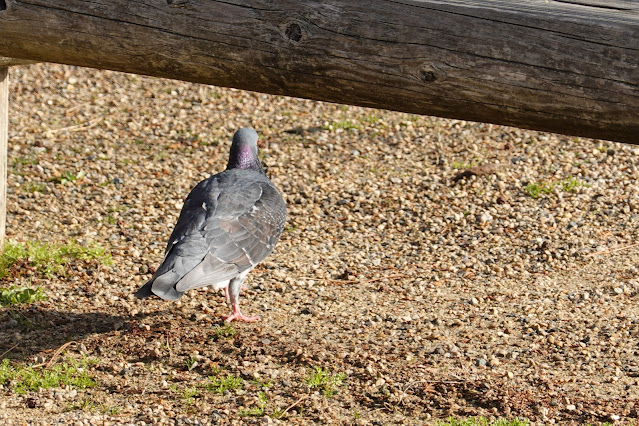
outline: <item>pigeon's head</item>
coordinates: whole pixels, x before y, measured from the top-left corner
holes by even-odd
[[[257,145],[258,135],[254,129],[247,127],[238,130],[234,135],[230,151],[230,154],[227,169],[237,168],[242,169],[251,169],[259,171],[263,173],[263,169],[258,157]]]

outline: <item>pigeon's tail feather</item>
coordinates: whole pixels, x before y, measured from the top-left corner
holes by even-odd
[[[183,293],[175,289],[175,283],[181,277],[173,271],[169,271],[159,276],[153,278],[137,291],[134,295],[138,298],[146,298],[154,295],[166,300],[177,300],[182,297]]]
[[[180,292],[175,289],[176,282],[183,277],[172,270],[169,271],[156,277],[152,285],[152,292],[163,299],[168,300],[178,300],[183,294],[183,292]]]
[[[153,293],[152,291],[153,279],[151,279],[135,293],[135,297],[139,299],[147,298],[155,295]]]

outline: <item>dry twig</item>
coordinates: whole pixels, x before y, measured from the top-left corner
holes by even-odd
[[[19,345],[19,343],[16,344],[10,348],[8,349],[0,355],[0,358],[4,357],[4,355],[5,355],[11,351]]]
[[[586,258],[591,257],[597,255],[611,253],[629,249],[639,246],[639,243],[636,243],[620,247],[612,248],[608,248],[595,252],[589,254],[585,256]]]
[[[72,132],[85,130],[94,127],[100,123],[104,118],[100,117],[81,124],[65,127],[57,129],[50,129],[45,132],[46,135],[53,134],[61,132],[66,131]]]
[[[74,341],[69,341],[64,344],[59,348],[56,351],[51,358],[44,366],[45,369],[49,368],[60,353],[71,344],[74,343],[78,343]]]
[[[281,417],[283,417],[288,411],[296,406],[309,396],[307,396],[305,395],[300,398],[294,403],[285,410],[282,412]]]

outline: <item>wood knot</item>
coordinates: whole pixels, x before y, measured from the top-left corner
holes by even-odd
[[[288,39],[295,42],[299,42],[301,40],[302,36],[302,29],[300,25],[294,22],[289,24],[285,30],[285,34]]]
[[[0,0],[0,11],[3,11],[7,9],[7,5],[5,0]]]
[[[421,69],[420,72],[420,79],[425,83],[429,83],[434,81],[438,78],[437,77],[434,72],[426,69]]]

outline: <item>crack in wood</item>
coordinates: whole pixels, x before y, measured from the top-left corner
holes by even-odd
[[[629,7],[632,5],[625,6],[622,2],[618,1],[614,2],[616,4],[612,4],[606,3],[611,0],[602,1],[592,0],[588,1],[564,0],[552,0],[559,3],[564,3],[572,5],[591,7],[605,9],[613,10],[626,11],[637,10],[637,6],[635,2],[634,7]]]

